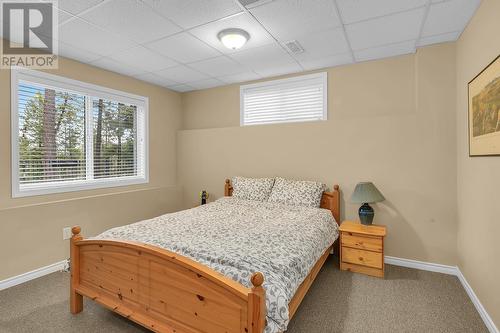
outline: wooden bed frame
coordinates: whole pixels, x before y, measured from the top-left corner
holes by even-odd
[[[181,333],[262,333],[266,325],[266,314],[265,291],[262,286],[265,277],[258,271],[251,276],[252,287],[248,288],[206,266],[180,255],[158,247],[136,242],[127,241],[82,239],[80,226],[72,227],[73,235],[70,242],[71,271],[70,292],[70,313],[77,314],[83,310],[83,295],[117,313],[156,332]],[[332,246],[320,258],[299,288],[289,304],[290,318],[294,315],[306,293],[326,260]],[[340,197],[339,188],[336,184],[332,192],[324,192],[320,207],[331,210],[338,224],[340,219]],[[232,190],[230,182],[226,179],[225,196],[231,196]]]

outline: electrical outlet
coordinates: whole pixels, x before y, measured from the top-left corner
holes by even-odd
[[[71,238],[72,236],[72,234],[71,227],[67,227],[63,228],[63,240],[67,240]]]
[[[71,270],[71,261],[69,257],[68,259],[66,259],[63,269],[64,272],[70,272]]]

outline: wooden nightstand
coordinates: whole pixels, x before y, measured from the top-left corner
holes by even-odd
[[[363,225],[357,222],[345,221],[340,225],[340,246],[341,250],[340,265],[340,270],[346,270],[365,274],[378,277],[384,277],[384,238],[386,235],[386,227],[379,225]]]

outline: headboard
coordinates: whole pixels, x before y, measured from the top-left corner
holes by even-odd
[[[340,225],[341,221],[340,220],[340,194],[339,185],[334,185],[332,192],[325,191],[322,196],[320,206],[322,208],[330,210],[337,223]],[[233,188],[229,179],[226,179],[225,184],[224,196],[232,196]]]

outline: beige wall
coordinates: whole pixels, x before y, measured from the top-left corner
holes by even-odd
[[[68,241],[62,241],[62,230],[63,226],[81,225],[85,235],[94,235],[111,227],[136,221],[179,209],[181,192],[176,181],[176,131],[181,127],[181,96],[175,92],[70,60],[62,59],[60,63],[60,69],[51,73],[140,95],[149,97],[150,135],[150,184],[13,199],[11,199],[10,140],[10,70],[0,70],[0,238],[0,280],[32,270],[68,258]]]
[[[498,264],[500,256],[500,221],[498,210],[500,195],[500,157],[468,157],[468,130],[467,83],[474,77],[496,57],[500,54],[500,21],[499,17],[500,9],[500,0],[483,0],[482,4],[457,43],[457,139],[458,145],[457,154],[458,176],[458,249],[459,267],[497,326],[500,327],[500,268]]]
[[[372,180],[388,199],[376,206],[376,223],[388,225],[387,255],[445,264],[458,265],[495,322],[500,324],[500,268],[495,264],[500,256],[500,226],[497,213],[500,157],[468,157],[467,126],[467,82],[500,53],[499,21],[500,0],[483,0],[482,5],[458,42],[419,49],[417,54],[327,69],[329,88],[329,118],[326,122],[239,127],[239,84],[182,94],[174,92],[69,60],[63,59],[56,74],[150,97],[150,184],[16,199],[10,195],[10,72],[0,69],[0,274],[0,280],[64,259],[68,253],[67,241],[61,239],[61,227],[81,224],[86,235],[94,235],[108,228],[191,206],[198,201],[198,191],[207,189],[214,199],[221,196],[224,179],[233,175],[262,176],[277,175],[294,178],[320,180],[330,185],[341,184],[343,219],[356,218],[357,205],[350,204],[348,199],[357,181]]]
[[[349,198],[356,183],[365,180],[373,181],[388,200],[376,206],[375,222],[388,225],[387,255],[447,264],[456,264],[456,179],[455,44],[446,44],[418,50],[417,54],[328,69],[328,121],[309,123],[239,127],[239,85],[235,85],[182,94],[184,130],[178,133],[178,168],[179,182],[184,186],[184,206],[188,207],[195,203],[199,190],[206,189],[215,197],[222,196],[224,178],[236,175],[257,176],[282,176],[294,178],[319,180],[331,185],[338,183],[343,191],[342,205],[344,218],[356,219],[358,206],[349,203]]]

